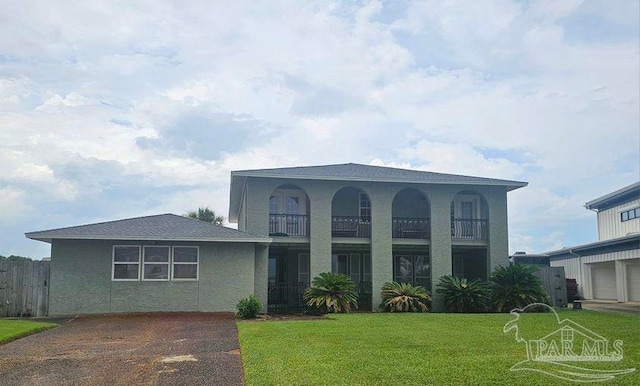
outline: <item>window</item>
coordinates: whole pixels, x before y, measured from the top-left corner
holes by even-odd
[[[143,280],[154,281],[165,281],[169,280],[169,256],[170,248],[167,246],[143,246]]]
[[[113,253],[113,263],[112,280],[139,280],[140,276],[140,246],[114,246]]]
[[[158,281],[181,280],[198,280],[199,247],[183,246],[159,246],[152,245],[148,246],[113,246],[112,280],[117,281]]]
[[[359,195],[360,217],[362,221],[370,221],[371,219],[371,205],[370,201],[368,197],[365,193],[360,193]]]
[[[310,283],[310,269],[309,265],[310,265],[309,253],[298,253],[298,282],[305,283],[308,287]]]
[[[640,218],[640,207],[636,208],[622,212],[621,213],[621,221],[623,222],[631,220],[636,218]]]
[[[422,286],[429,290],[430,288],[430,264],[429,257],[425,255],[394,255],[394,281],[402,283],[409,283],[413,285],[417,285]]]
[[[198,280],[198,247],[174,247],[173,252],[173,263],[172,276],[174,280]]]

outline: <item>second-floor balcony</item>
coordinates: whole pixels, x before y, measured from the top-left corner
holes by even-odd
[[[452,240],[488,240],[488,221],[485,219],[451,219],[451,230]]]
[[[332,216],[332,237],[371,238],[371,221],[370,217],[346,216]]]
[[[426,218],[422,218],[394,217],[392,220],[392,238],[415,239],[430,239],[430,219]]]
[[[309,218],[307,215],[289,214],[269,214],[269,234],[272,236],[305,237],[309,237]]]

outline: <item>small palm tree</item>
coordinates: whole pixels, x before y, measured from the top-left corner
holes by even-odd
[[[208,207],[200,207],[195,211],[190,211],[184,216],[186,217],[218,225],[222,225],[225,219],[223,216],[219,216],[212,210]]]
[[[446,275],[441,277],[437,287],[437,292],[443,295],[445,308],[449,312],[461,313],[482,312],[487,310],[491,294],[488,284],[478,279],[467,281],[467,279],[461,279],[456,276]]]
[[[326,272],[313,279],[312,286],[306,289],[304,295],[304,299],[308,306],[314,307],[323,313],[331,313],[350,312],[352,308],[357,308],[357,303],[358,297],[355,291],[355,284],[348,275],[340,274],[335,274]]]
[[[383,310],[387,312],[429,312],[429,304],[431,297],[426,289],[421,286],[414,286],[408,283],[399,283],[394,281],[388,282],[383,285],[381,293]]]
[[[513,309],[518,308],[523,308],[529,304],[536,303],[548,303],[548,297],[540,279],[535,273],[538,268],[534,266],[517,263],[506,266],[498,266],[494,271],[491,278],[492,300],[494,305],[499,312],[509,312]]]

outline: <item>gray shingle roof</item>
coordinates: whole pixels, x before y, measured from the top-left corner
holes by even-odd
[[[49,242],[53,239],[101,239],[124,240],[150,240],[198,241],[243,242],[271,242],[269,237],[251,234],[234,229],[172,214],[155,215],[91,224],[33,232],[25,233],[26,237],[31,239]]]
[[[231,171],[230,212],[230,220],[233,221],[237,216],[238,207],[245,179],[248,177],[298,179],[360,181],[411,183],[446,184],[477,185],[483,185],[504,186],[509,191],[526,186],[525,182],[479,177],[429,172],[388,167],[375,166],[351,163],[342,164],[315,166],[249,170]]]

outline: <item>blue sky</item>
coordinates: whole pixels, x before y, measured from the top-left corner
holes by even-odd
[[[597,240],[595,214],[583,208],[584,202],[640,180],[640,8],[638,1],[357,1],[151,1],[129,2],[15,2],[2,6],[0,13],[0,105],[0,255],[19,254],[39,258],[49,255],[49,245],[25,239],[24,232],[158,213],[183,213],[204,204],[227,216],[230,170],[352,162],[527,181],[529,186],[509,194],[510,251],[539,252]]]

